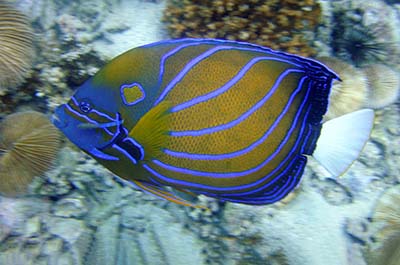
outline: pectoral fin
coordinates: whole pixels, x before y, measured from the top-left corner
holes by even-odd
[[[137,141],[142,146],[145,151],[145,157],[156,157],[164,146],[166,140],[165,140],[168,136],[169,115],[170,104],[167,102],[162,102],[147,112],[138,122],[132,129],[129,133],[129,136]]]

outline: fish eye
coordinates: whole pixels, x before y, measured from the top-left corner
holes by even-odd
[[[87,112],[91,111],[92,108],[90,103],[86,101],[81,101],[79,105],[80,110],[84,113],[89,113]]]

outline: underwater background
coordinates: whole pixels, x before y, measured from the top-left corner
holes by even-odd
[[[54,0],[0,0],[0,265],[7,264],[98,264],[149,264],[316,265],[400,265],[400,114],[399,103],[400,75],[400,0],[326,0],[219,0],[211,1],[189,0],[100,0],[76,1]],[[371,137],[358,159],[341,178],[333,178],[314,160],[310,158],[300,185],[294,193],[280,202],[271,205],[255,206],[222,202],[203,196],[198,197],[197,203],[209,209],[186,207],[162,200],[122,183],[111,173],[64,138],[48,121],[56,106],[66,102],[80,85],[115,56],[134,47],[165,39],[184,37],[241,40],[319,60],[338,73],[342,80],[333,86],[326,120],[367,107],[375,109],[375,122]]]

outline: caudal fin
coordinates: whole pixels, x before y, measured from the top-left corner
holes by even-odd
[[[343,174],[359,156],[365,144],[369,138],[373,126],[374,112],[370,109],[363,109],[339,117],[328,121],[323,124],[320,136],[317,142],[317,146],[313,153],[314,158],[335,177]]]

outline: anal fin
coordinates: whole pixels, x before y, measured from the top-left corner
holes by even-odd
[[[144,191],[163,199],[173,202],[180,205],[187,206],[195,208],[200,208],[207,209],[206,207],[198,205],[192,204],[192,203],[177,196],[159,186],[151,184],[146,182],[134,180],[133,183],[137,186]]]

